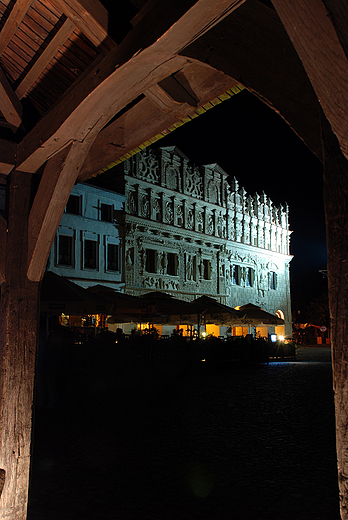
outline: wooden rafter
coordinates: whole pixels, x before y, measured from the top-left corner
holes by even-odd
[[[33,66],[17,88],[15,92],[19,99],[23,98],[34,84],[37,79],[44,70],[49,64],[51,60],[57,53],[59,49],[66,41],[76,28],[75,24],[71,20],[67,19]]]
[[[22,121],[22,106],[18,98],[9,83],[1,67],[0,68],[0,110],[8,123],[13,129],[17,129],[20,125]]]
[[[152,15],[147,22],[147,16],[137,24],[118,47],[112,50],[99,65],[80,81],[77,88],[71,89],[63,99],[36,126],[23,140],[18,147],[18,169],[22,171],[35,172],[46,160],[73,140],[83,140],[95,125],[105,126],[114,115],[143,92],[180,68],[183,62],[175,55],[182,49],[239,6],[245,0],[221,0],[217,5],[208,0],[198,0],[193,7],[180,16],[183,8],[176,10],[176,3],[160,7],[169,14],[164,27],[159,20],[157,26]],[[168,23],[172,23],[177,22],[168,30]],[[163,14],[155,12],[157,18]],[[150,21],[152,32],[148,32]]]
[[[149,88],[144,94],[151,99],[163,112],[171,112],[175,115],[179,116],[179,118],[192,111],[192,108],[197,108],[197,99],[181,85],[180,81],[176,79],[176,75],[170,75],[159,83]]]
[[[0,33],[0,57],[3,54],[7,46],[27,12],[33,1],[34,0],[17,0],[10,13]]]
[[[348,159],[348,122],[347,118],[348,108],[348,60],[324,4],[321,0],[273,0],[273,4],[301,60],[321,105],[334,133],[337,137],[344,156]]]
[[[81,31],[96,47],[103,43],[107,42],[110,49],[114,47],[115,43],[108,36],[108,12],[102,4],[97,0],[53,0],[54,2],[61,10]]]
[[[231,92],[237,83],[233,78],[216,71],[211,75],[212,69],[204,67],[204,75],[201,67],[194,66],[197,64],[188,63],[183,69],[186,75],[196,77],[195,89],[198,99],[196,108],[186,103],[181,104],[175,101],[166,93],[167,106],[163,106],[164,100],[155,99],[145,91],[145,98],[141,99],[138,103],[107,126],[101,131],[93,144],[80,173],[79,181],[86,180],[95,174],[110,167],[127,154],[140,147],[144,147],[166,135],[183,124],[197,117],[216,104],[228,99],[242,88],[241,85],[235,92]],[[200,82],[196,80],[198,75],[200,78]]]

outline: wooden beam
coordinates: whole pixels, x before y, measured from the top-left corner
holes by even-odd
[[[34,0],[17,0],[14,5],[10,14],[5,23],[0,33],[0,57],[1,57],[10,41],[18,28],[18,27],[26,14],[33,1]]]
[[[348,362],[347,336],[348,332],[348,286],[345,282],[348,277],[348,225],[347,221],[348,209],[348,161],[343,155],[337,139],[325,117],[322,117],[323,148],[324,166],[324,200],[328,254],[328,281],[330,316],[331,320],[330,333],[333,368],[333,382],[335,397],[336,431],[336,439],[339,493],[341,514],[342,520],[348,520],[348,468],[347,464],[348,436],[347,426],[348,422],[348,376],[347,372]]]
[[[1,67],[0,68],[0,110],[8,123],[15,129],[19,127],[22,121],[22,106],[18,98],[12,89]]]
[[[26,520],[27,516],[27,505],[30,462],[33,397],[36,352],[36,336],[38,328],[39,302],[39,284],[28,280],[26,276],[27,258],[27,228],[32,176],[24,172],[12,172],[9,185],[9,200],[6,265],[5,272],[5,281],[1,286],[0,314],[0,469],[5,478],[0,503],[2,519]]]
[[[189,118],[196,118],[202,111],[202,107],[206,105],[214,98],[222,95],[227,98],[226,91],[235,86],[238,82],[228,76],[209,67],[189,62],[184,67],[182,73],[190,79],[190,83],[195,82],[192,87],[198,99],[197,109],[189,104],[182,104],[175,102],[167,95],[166,101],[168,105],[163,104],[165,100],[152,97],[145,92],[146,97],[142,99],[133,107],[107,126],[99,133],[88,154],[79,176],[79,182],[86,180],[102,169],[107,167],[128,152],[161,133],[165,134],[185,116]]]
[[[274,6],[301,60],[324,112],[340,144],[341,149],[346,158],[348,157],[348,61],[335,29],[324,4],[321,0],[272,0]]]
[[[83,78],[78,84],[78,88],[72,88],[67,94],[36,126],[19,144],[17,166],[19,170],[33,172],[37,170],[47,159],[66,146],[69,141],[76,139],[82,141],[96,124],[105,126],[112,117],[143,92],[180,68],[181,60],[175,57],[177,53],[239,6],[245,0],[223,0],[213,3],[209,0],[198,0],[192,8],[187,10],[187,0],[182,3],[176,2],[169,5],[160,2],[156,13],[151,12],[134,27],[119,46],[111,51],[98,66]]]
[[[320,106],[301,62],[276,12],[257,1],[245,3],[219,24],[180,53],[190,59],[194,58],[215,68],[234,78],[284,118],[291,127],[314,153],[320,157],[321,149],[319,118]]]
[[[97,47],[107,39],[109,43],[111,43],[110,49],[114,47],[115,43],[108,36],[108,10],[97,0],[54,0],[54,2],[59,8],[80,30],[93,44]]]
[[[149,88],[144,94],[150,99],[164,112],[173,112],[179,119],[192,110],[192,107],[197,108],[197,99],[181,85],[180,81],[176,79],[176,75],[171,75],[163,80],[159,83]]]
[[[17,88],[15,92],[19,99],[23,98],[34,84],[37,79],[47,66],[58,51],[74,31],[76,27],[74,23],[71,20],[67,19],[35,63],[34,64]]]
[[[52,245],[56,231],[58,227],[64,211],[67,201],[90,146],[94,139],[94,135],[82,143],[78,142],[73,143],[55,156],[48,162],[45,168],[29,215],[28,232],[28,270],[27,275],[29,280],[34,281],[40,281],[42,277]]]
[[[5,219],[0,214],[0,283],[3,283],[5,280],[5,265],[6,251],[7,229],[7,223]]]
[[[0,174],[8,175],[13,169],[15,165],[16,157],[16,143],[2,139],[0,139]]]

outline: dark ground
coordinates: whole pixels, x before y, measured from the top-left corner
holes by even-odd
[[[247,367],[231,363],[214,370],[202,363],[198,368],[184,369],[178,365],[169,369],[167,365],[131,366],[120,359],[117,366],[110,362],[72,370],[69,377],[63,382],[63,398],[51,409],[40,406],[36,411],[32,473],[28,520],[184,520],[188,519],[279,520],[339,520],[336,467],[334,411],[330,351],[327,347],[299,348],[296,362],[275,362],[257,367]]]

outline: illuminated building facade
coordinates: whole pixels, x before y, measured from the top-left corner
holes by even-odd
[[[124,196],[114,192],[86,184],[77,184],[73,188],[59,226],[51,252],[48,264],[48,269],[86,288],[98,284],[105,284],[117,290],[123,290],[122,276],[123,270],[123,256],[121,236],[119,221],[119,216],[124,206]]]
[[[202,295],[207,295],[231,307],[252,303],[273,314],[277,313],[285,322],[285,334],[291,337],[291,319],[289,265],[292,257],[289,253],[290,232],[287,205],[275,207],[265,193],[249,196],[235,178],[230,181],[227,174],[217,163],[196,167],[177,147],[164,147],[156,149],[147,148],[114,168],[111,174],[115,187],[124,194],[86,184],[79,184],[74,187],[59,227],[47,268],[85,287],[102,284],[136,296],[154,291],[163,291],[188,302]]]
[[[124,228],[125,250],[125,293],[138,295],[153,291],[164,291],[178,298],[189,301],[201,295],[208,295],[227,305],[234,307],[252,303],[273,314],[277,314],[285,320],[285,334],[291,336],[291,319],[289,265],[292,258],[289,253],[290,232],[287,205],[275,207],[266,194],[249,196],[234,177],[230,183],[227,174],[217,163],[196,167],[176,146],[156,149],[147,148],[120,164],[126,199]]]

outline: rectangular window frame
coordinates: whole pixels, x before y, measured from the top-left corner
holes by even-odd
[[[254,287],[255,281],[255,269],[251,267],[247,267],[246,269],[245,280],[245,286],[248,287]]]
[[[94,240],[85,238],[83,242],[83,270],[91,270],[95,271],[98,270],[99,258],[98,251],[99,253],[99,244],[98,240]]]
[[[120,272],[120,249],[119,244],[112,243],[108,242],[106,245],[106,271],[111,272]]]
[[[82,197],[79,195],[71,194],[66,205],[65,212],[72,215],[82,215]]]
[[[114,211],[114,207],[113,204],[101,203],[100,204],[100,220],[104,222],[114,223],[113,222],[114,220],[113,215]]]
[[[232,285],[240,286],[241,284],[241,266],[237,264],[233,264],[231,267],[231,277]]]
[[[153,274],[157,273],[157,250],[149,248],[146,248],[145,253],[146,256],[145,261],[145,271]]]
[[[273,271],[272,270],[269,274],[269,286],[270,290],[277,290],[277,281],[278,283],[277,277],[277,273]]]
[[[212,264],[211,259],[209,259],[203,258],[202,263],[202,271],[203,269],[202,278],[204,280],[211,280],[211,270]]]
[[[57,266],[64,267],[75,268],[75,256],[74,252],[75,242],[73,235],[66,235],[62,233],[57,235]],[[70,257],[70,261],[66,260]]]
[[[167,265],[166,274],[170,275],[171,276],[178,276],[178,254],[176,253],[168,252],[167,255]]]

